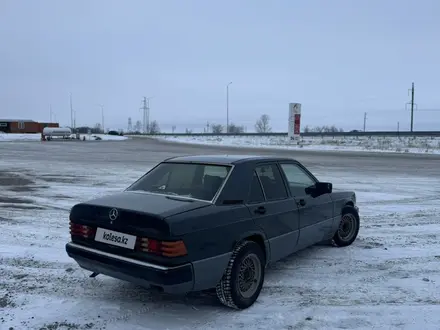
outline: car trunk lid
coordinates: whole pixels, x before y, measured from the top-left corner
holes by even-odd
[[[165,241],[177,239],[171,236],[170,227],[165,218],[169,216],[189,211],[210,205],[210,203],[196,200],[186,200],[176,196],[169,196],[137,193],[133,192],[123,192],[116,194],[102,197],[78,204],[73,207],[70,214],[72,241],[76,243],[111,253],[145,261],[170,262],[170,258],[144,252],[139,250],[142,238],[148,238],[152,241]]]

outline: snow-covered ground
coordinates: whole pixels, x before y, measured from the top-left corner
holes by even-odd
[[[207,144],[211,145],[257,147],[260,148],[264,147],[273,148],[315,150],[363,151],[411,153],[423,153],[440,154],[440,137],[383,137],[379,136],[363,137],[304,137],[299,141],[291,142],[287,137],[259,136],[219,136],[157,136],[159,137],[150,136],[158,139],[176,142],[199,144]]]
[[[101,168],[94,166],[70,167],[66,174],[66,163],[55,166],[24,163],[10,163],[0,159],[0,329],[191,329],[366,329],[411,329],[438,330],[440,322],[440,206],[439,201],[440,177],[415,177],[397,173],[393,176],[373,176],[360,173],[350,176],[345,172],[325,172],[325,168],[315,173],[320,179],[332,181],[336,188],[353,189],[357,192],[362,224],[358,240],[349,248],[336,248],[319,246],[308,249],[270,267],[261,296],[252,308],[239,312],[230,310],[220,305],[214,297],[207,295],[194,295],[184,298],[155,293],[131,284],[101,275],[93,279],[66,255],[64,247],[69,240],[68,216],[70,207],[76,203],[97,196],[121,190],[143,173],[140,169],[128,170],[118,166]]]
[[[41,134],[38,133],[34,134],[18,134],[6,133],[0,132],[0,142],[4,142],[25,141],[41,141]],[[92,135],[84,134],[80,134],[81,140],[83,137],[87,140],[96,140],[96,137],[106,141],[113,140],[111,141],[125,140],[128,138],[124,136],[109,135],[105,134],[90,134]],[[57,140],[60,138],[53,138]]]

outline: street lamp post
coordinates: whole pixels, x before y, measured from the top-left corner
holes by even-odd
[[[226,106],[227,118],[226,133],[229,133],[229,85],[233,83],[231,82],[229,82],[226,87]]]
[[[104,124],[104,106],[102,104],[98,104],[98,105],[101,109],[101,124],[103,133],[105,133]]]

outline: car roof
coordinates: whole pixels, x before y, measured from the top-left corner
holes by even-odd
[[[195,155],[179,156],[166,159],[164,162],[183,162],[204,163],[224,165],[233,165],[239,163],[251,162],[262,161],[296,161],[291,158],[271,156],[255,155],[231,155],[225,154],[223,155]]]

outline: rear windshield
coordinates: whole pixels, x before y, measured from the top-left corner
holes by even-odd
[[[232,166],[216,165],[211,165],[188,163],[161,163],[155,168],[140,179],[127,189],[127,191],[142,191],[162,194],[167,195],[175,195],[211,201],[220,189],[228,174]]]

